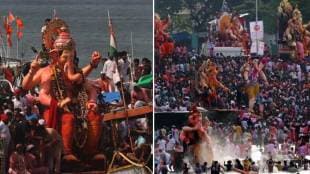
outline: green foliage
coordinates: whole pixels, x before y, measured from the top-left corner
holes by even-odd
[[[218,12],[222,5],[222,2],[218,0],[184,0],[184,5],[185,5],[187,9],[189,9],[191,13],[190,16],[192,21],[193,29],[196,32],[203,32],[207,30],[208,22],[213,19]]]
[[[169,15],[173,16],[177,14],[180,10],[181,11],[184,6],[182,2],[182,0],[155,0],[155,12],[160,14],[163,17],[167,17]]]
[[[280,0],[271,0],[273,1],[265,0],[258,0],[258,20],[263,20],[264,22],[264,28],[265,32],[270,33],[275,33],[276,31],[277,12],[277,8],[280,2]],[[240,13],[249,13],[249,16],[246,17],[247,21],[255,21],[256,19],[256,1],[254,0],[241,0],[233,1],[235,0],[231,0],[227,2],[229,3],[227,4],[231,5],[232,9]]]
[[[176,16],[172,16],[172,25],[170,29],[175,32],[181,32],[185,31],[190,33],[192,32],[192,28],[190,16],[186,15],[174,15]]]

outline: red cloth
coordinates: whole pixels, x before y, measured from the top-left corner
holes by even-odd
[[[304,59],[305,55],[304,54],[304,46],[302,42],[297,42],[296,49],[297,47],[297,58],[300,59]]]
[[[57,112],[57,107],[58,101],[56,99],[52,99],[51,102],[49,110],[46,110],[48,111],[44,113],[44,118],[46,122],[46,127],[50,128],[54,128],[54,129],[58,130],[58,128],[57,124],[59,121],[58,115]]]
[[[0,116],[0,120],[5,122],[8,121],[9,117],[8,119],[8,115],[5,114],[1,114]]]

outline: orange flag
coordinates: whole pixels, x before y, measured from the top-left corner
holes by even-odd
[[[15,17],[11,11],[10,10],[8,17],[8,22],[11,24],[15,19]]]
[[[21,18],[17,17],[16,19],[16,23],[18,28],[23,29],[24,27],[24,26],[23,22]]]
[[[19,40],[23,37],[23,31],[24,25],[22,19],[18,17],[16,17],[17,32],[17,36]]]
[[[12,47],[12,42],[11,37],[13,30],[13,29],[9,22],[9,18],[8,20],[9,17],[5,17],[4,20],[4,27],[6,31],[7,41],[8,46],[11,47]]]

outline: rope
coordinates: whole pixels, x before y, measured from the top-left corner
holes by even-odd
[[[108,173],[110,173],[111,170],[112,172],[112,167],[114,160],[117,154],[118,155],[119,155],[129,163],[133,166],[139,167],[142,168],[146,168],[151,174],[152,172],[152,170],[147,166],[143,163],[141,164],[135,162],[130,159],[122,153],[121,152],[118,152],[114,153],[112,160],[109,167]],[[122,169],[122,167],[118,168],[121,169]]]

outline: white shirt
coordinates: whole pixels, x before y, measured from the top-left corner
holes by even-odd
[[[179,111],[187,111],[187,107],[180,106],[179,109]]]
[[[176,142],[177,141],[173,138],[169,139],[169,142],[167,144],[167,151],[172,151],[174,149]]]
[[[159,139],[157,143],[160,150],[161,149],[164,151],[166,151],[166,142],[167,144],[166,140],[162,139],[160,139],[160,141]]]
[[[11,139],[11,137],[9,129],[7,125],[2,121],[0,121],[0,137],[5,139],[5,141],[8,145]]]
[[[117,69],[116,62],[113,60],[108,59],[104,64],[103,67],[102,72],[106,74],[105,75],[111,79],[113,79],[113,74],[116,73]]]
[[[270,143],[271,144],[267,144],[266,147],[266,153],[269,154],[270,152],[271,155],[275,155],[276,153],[276,148],[274,144]]]
[[[12,100],[15,110],[16,108],[23,109],[23,105],[20,98],[20,100],[19,100],[16,98],[15,98]]]
[[[118,74],[117,67],[117,65],[115,61],[113,60],[108,59],[105,63],[103,67],[103,68],[102,72],[106,74],[105,75],[115,82],[114,80],[115,76],[115,74]]]
[[[126,73],[128,73],[128,69],[130,66],[130,62],[128,61],[125,62],[123,59],[119,59],[121,60],[118,60],[119,69],[120,71],[120,75],[123,77],[124,81],[124,82],[128,82],[129,80],[129,74]]]

